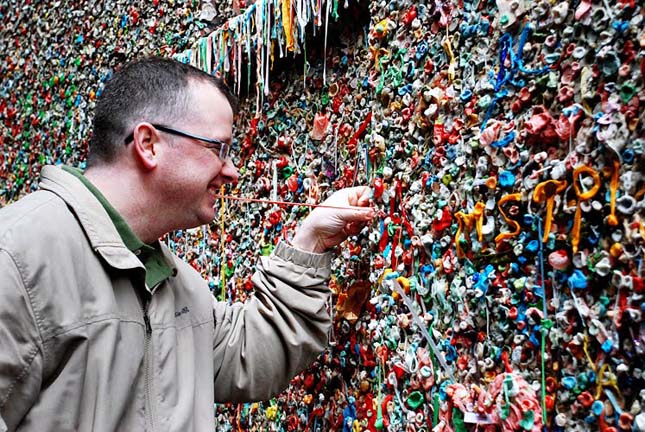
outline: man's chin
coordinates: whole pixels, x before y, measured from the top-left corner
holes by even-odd
[[[217,213],[213,207],[206,209],[199,214],[198,217],[199,217],[200,225],[209,224],[217,217]]]

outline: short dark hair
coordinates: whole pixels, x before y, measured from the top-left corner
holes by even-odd
[[[130,132],[135,122],[143,121],[167,122],[185,114],[189,111],[188,88],[192,82],[204,82],[213,84],[227,99],[234,113],[238,111],[238,101],[221,78],[212,76],[192,66],[167,58],[153,56],[139,59],[125,65],[109,79],[96,103],[92,134],[89,145],[88,166],[112,162],[120,150],[124,147],[123,140]]]

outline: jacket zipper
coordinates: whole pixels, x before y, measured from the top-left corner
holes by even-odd
[[[144,352],[144,375],[145,395],[146,429],[150,431],[155,431],[154,422],[154,417],[151,393],[150,360],[151,362],[150,349],[150,345],[152,330],[148,312],[149,301],[144,298],[145,297],[137,292],[141,305],[145,327]]]

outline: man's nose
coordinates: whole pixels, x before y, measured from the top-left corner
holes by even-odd
[[[239,172],[237,168],[231,159],[227,159],[229,160],[224,161],[224,164],[220,173],[225,179],[225,183],[229,183],[236,184],[239,179]]]

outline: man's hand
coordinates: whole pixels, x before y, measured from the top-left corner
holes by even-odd
[[[365,224],[375,216],[374,208],[368,207],[371,192],[369,187],[362,186],[339,190],[321,204],[325,206],[342,207],[344,209],[320,207],[315,208],[298,229],[292,241],[293,246],[304,251],[316,253],[323,253],[328,249],[339,244],[349,236],[358,234]]]

